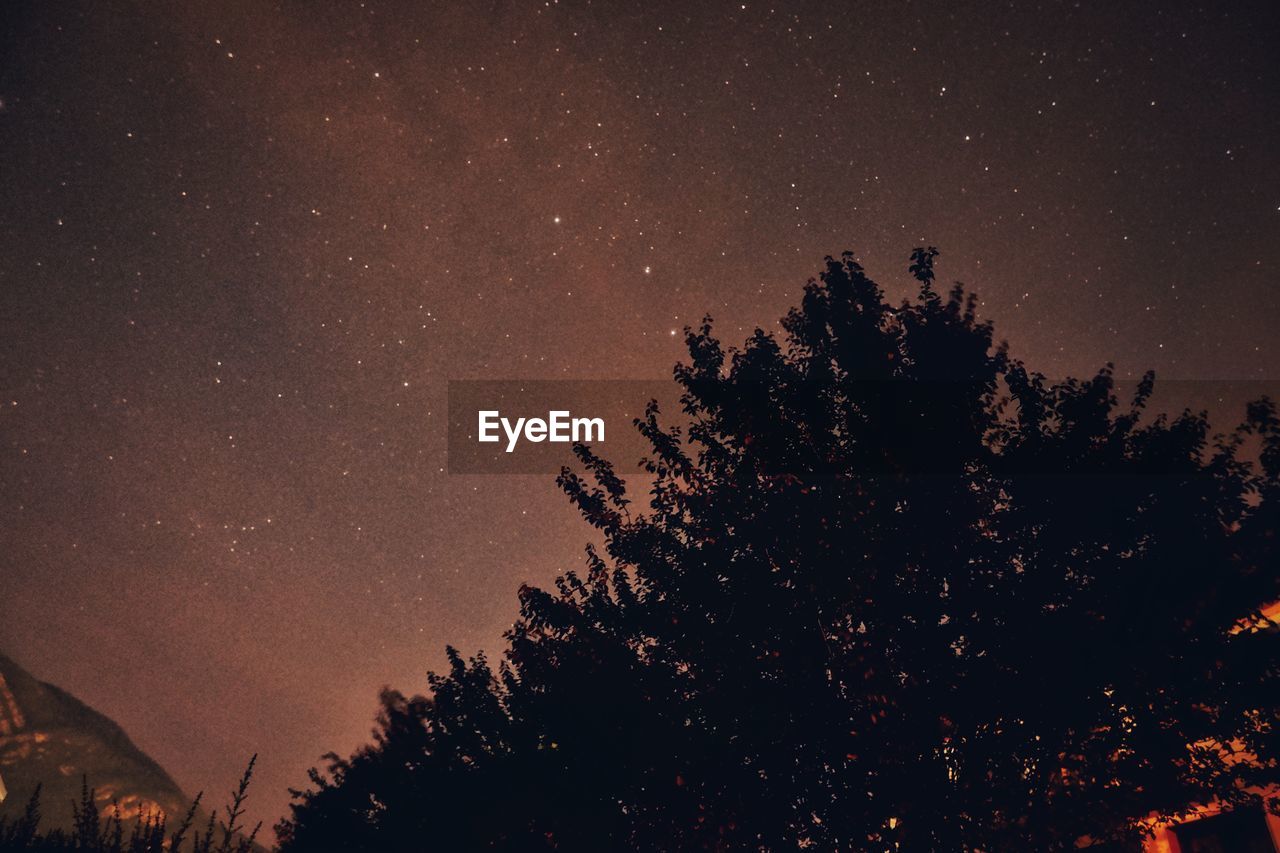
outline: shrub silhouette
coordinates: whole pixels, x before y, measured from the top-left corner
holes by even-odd
[[[650,445],[648,510],[640,512],[611,464],[579,446],[580,471],[563,470],[558,483],[606,543],[603,553],[588,547],[586,574],[566,573],[551,591],[522,587],[519,617],[499,666],[448,649],[449,672],[430,676],[427,696],[384,693],[375,741],[346,760],[331,754],[278,828],[284,851],[720,849],[1053,850],[1091,841],[1134,841],[1150,816],[1178,816],[1194,803],[1258,804],[1258,786],[1275,778],[1277,633],[1239,626],[1279,594],[1276,569],[1280,468],[1280,422],[1269,400],[1250,405],[1245,423],[1228,436],[1212,437],[1204,414],[1142,418],[1154,381],[1148,374],[1130,403],[1120,403],[1109,366],[1090,379],[1050,382],[1009,355],[959,286],[945,297],[934,290],[934,249],[917,249],[910,262],[920,295],[894,307],[849,254],[827,263],[775,336],[757,330],[741,349],[725,350],[707,322],[686,334],[690,360],[676,368],[688,430],[663,425],[655,402],[636,423]]]
[[[242,823],[244,807],[257,758],[256,754],[250,760],[224,812],[225,821],[211,813],[203,829],[194,825],[203,795],[197,795],[175,828],[170,828],[165,815],[157,812],[132,821],[128,831],[117,807],[109,808],[104,814],[87,779],[82,779],[80,801],[73,804],[74,825],[70,832],[59,829],[41,830],[41,788],[37,786],[20,817],[10,820],[0,819],[0,853],[11,851],[44,851],[48,853],[188,853],[254,853],[260,824],[246,834]]]

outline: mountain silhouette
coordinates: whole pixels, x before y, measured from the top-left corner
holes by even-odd
[[[72,801],[79,802],[83,779],[87,779],[105,816],[119,808],[121,818],[128,822],[159,810],[172,820],[181,819],[191,801],[161,766],[137,747],[118,724],[58,687],[39,680],[9,658],[0,653],[0,773],[8,795],[0,805],[0,817],[20,816],[37,785],[41,785],[41,829],[72,827],[73,818]]]

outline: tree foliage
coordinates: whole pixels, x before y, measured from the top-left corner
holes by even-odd
[[[558,482],[605,543],[550,590],[521,588],[520,613],[499,666],[449,650],[449,672],[432,676],[425,697],[386,692],[374,742],[347,760],[330,755],[279,828],[285,850],[664,849],[1052,850],[1092,841],[1134,839],[1150,816],[1176,816],[1197,802],[1256,803],[1277,769],[1276,631],[1239,626],[1280,595],[1276,535],[1280,490],[1280,421],[1270,401],[1254,403],[1237,431],[1214,437],[1204,414],[1144,417],[1153,377],[1122,403],[1109,366],[1087,380],[1048,381],[1000,348],[963,289],[936,292],[932,247],[911,256],[919,297],[894,307],[849,253],[827,264],[774,336],[758,329],[740,349],[726,349],[705,322],[686,333],[689,361],[676,367],[687,430],[665,424],[655,402],[635,424],[649,442],[647,509],[640,511],[611,464],[578,446],[579,469],[563,471]]]

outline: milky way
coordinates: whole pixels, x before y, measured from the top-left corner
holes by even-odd
[[[1089,372],[1110,359],[1120,375],[1280,379],[1279,234],[1277,12],[1270,2],[1158,10],[1135,4],[1003,4],[535,3],[114,3],[8,4],[0,58],[0,649],[115,718],[189,790],[229,788],[250,753],[262,753],[254,813],[270,821],[324,750],[348,751],[367,735],[381,685],[420,690],[448,644],[496,652],[516,612],[515,588],[579,565],[587,533],[549,477],[449,477],[445,455],[445,386],[450,378],[663,377],[681,354],[680,329],[709,312],[730,341],[777,322],[824,257],[850,248],[895,298],[908,294],[906,255],[920,243],[940,246],[939,275],[966,281],[1015,353],[1049,375]]]

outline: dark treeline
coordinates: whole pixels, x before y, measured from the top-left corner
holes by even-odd
[[[331,755],[278,829],[284,851],[539,850],[1054,850],[1086,843],[1133,845],[1156,817],[1177,817],[1199,802],[1256,807],[1277,769],[1277,638],[1259,608],[1279,597],[1276,534],[1280,493],[1280,422],[1271,401],[1252,403],[1240,428],[1215,437],[1204,414],[1144,417],[1154,378],[1146,376],[1132,399],[1120,400],[1109,367],[1089,379],[1049,382],[998,346],[961,287],[944,296],[934,289],[934,249],[911,256],[919,297],[893,306],[849,254],[828,264],[775,336],[757,330],[741,349],[725,349],[706,323],[687,333],[689,361],[676,368],[687,430],[668,426],[653,403],[636,425],[652,447],[647,508],[642,511],[608,462],[579,447],[580,471],[563,471],[559,485],[606,542],[602,553],[588,547],[585,572],[564,574],[554,590],[520,589],[520,615],[499,665],[449,649],[450,671],[431,677],[424,697],[385,692],[375,742],[345,760]]]

